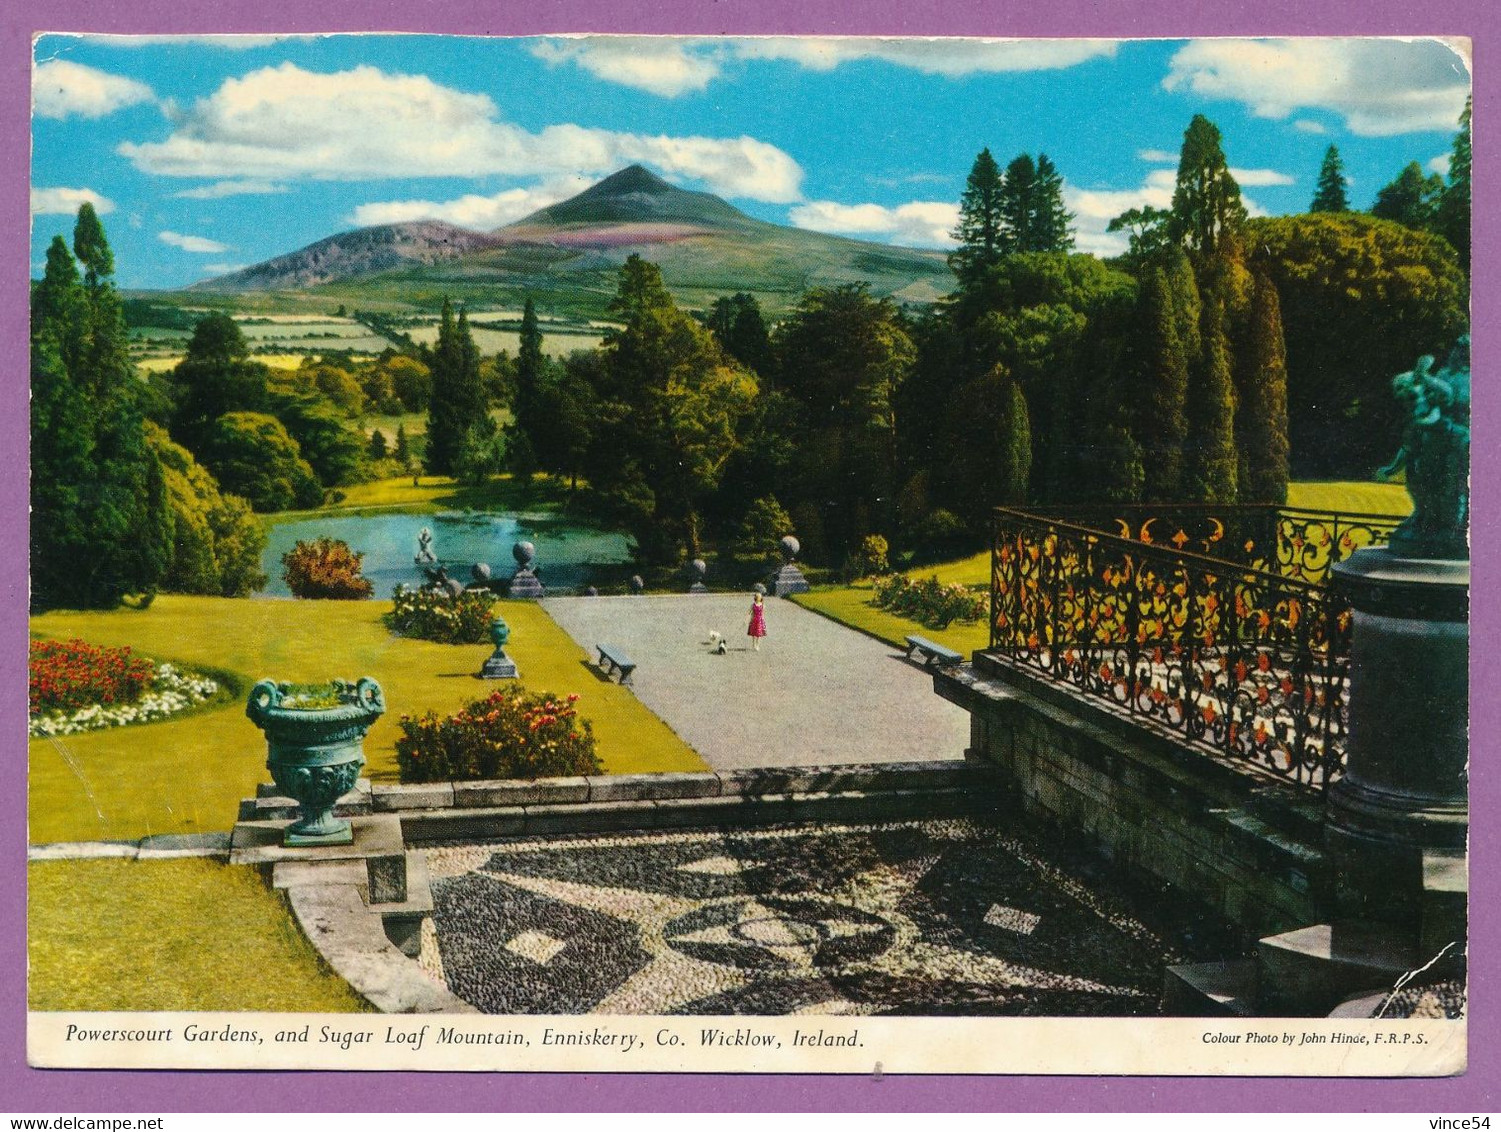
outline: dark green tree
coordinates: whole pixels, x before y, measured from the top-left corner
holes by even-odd
[[[1036,160],[1024,153],[1017,156],[1007,167],[1000,193],[1000,249],[1003,254],[1043,252],[1066,252],[1074,245],[1070,227],[1073,216],[1065,209],[1062,198],[1062,178],[1048,157],[1041,153]]]
[[[284,387],[273,387],[268,396],[268,411],[279,420],[296,443],[303,459],[310,465],[321,484],[326,487],[350,485],[363,479],[367,470],[367,443],[336,405],[320,394]]]
[[[1343,163],[1336,146],[1331,144],[1327,149],[1319,172],[1315,194],[1309,208],[1310,212],[1332,212],[1337,213],[1349,211],[1346,180],[1343,170]]]
[[[1185,133],[1172,203],[1169,231],[1172,238],[1197,258],[1207,257],[1216,252],[1225,234],[1236,232],[1248,218],[1238,184],[1230,172],[1222,147],[1220,130],[1203,115],[1195,115]]]
[[[1127,231],[1129,240],[1129,247],[1124,259],[1135,270],[1142,270],[1144,264],[1163,255],[1175,246],[1171,233],[1171,211],[1145,205],[1127,211],[1111,219],[1107,226],[1107,232]]]
[[[394,456],[404,466],[410,463],[412,458],[409,439],[403,423],[398,423],[394,444]]]
[[[1414,161],[1405,166],[1396,179],[1379,190],[1370,212],[1372,216],[1402,224],[1410,228],[1421,230],[1435,229],[1439,204],[1444,190],[1443,180],[1438,174],[1424,174],[1418,163]]]
[[[595,423],[585,471],[593,487],[634,534],[640,554],[650,562],[664,563],[701,553],[701,512],[717,488],[727,463],[740,442],[740,427],[757,393],[755,377],[728,362],[710,331],[676,307],[657,266],[632,254],[620,270],[618,291],[608,310],[624,325],[606,336]]]
[[[372,433],[369,440],[368,452],[371,460],[384,460],[388,454],[388,444],[386,436],[377,428]]]
[[[1140,447],[1143,464],[1143,498],[1150,502],[1176,502],[1185,498],[1185,452],[1188,435],[1187,405],[1190,368],[1198,353],[1199,296],[1194,276],[1185,254],[1179,249],[1165,263],[1150,269],[1141,286],[1139,302],[1141,339],[1132,432]]]
[[[541,466],[548,472],[569,477],[571,489],[576,488],[594,433],[594,419],[597,409],[595,391],[604,357],[599,351],[576,351],[560,365],[552,367],[538,392],[538,434],[536,438]]]
[[[1467,273],[1470,269],[1471,225],[1472,198],[1471,189],[1471,121],[1472,99],[1467,98],[1466,105],[1459,120],[1460,129],[1453,143],[1445,187],[1438,206],[1437,229],[1455,249],[1459,256],[1461,266]]]
[[[1200,348],[1196,363],[1190,368],[1186,407],[1188,427],[1185,490],[1186,501],[1229,505],[1237,501],[1239,460],[1234,429],[1236,406],[1230,327],[1230,298],[1227,265],[1217,262],[1211,266],[1201,291]]]
[[[1002,205],[1003,175],[989,150],[985,147],[976,157],[961,196],[959,224],[951,234],[960,246],[949,256],[949,263],[963,286],[995,265],[1003,253],[1002,240]]]
[[[263,412],[267,409],[269,372],[266,366],[249,358],[249,346],[235,320],[221,313],[210,313],[198,321],[181,362],[173,369],[169,386],[172,404],[168,427],[174,440],[200,456],[217,419],[229,411]]]
[[[518,354],[516,361],[516,388],[512,408],[514,421],[536,441],[538,395],[544,376],[546,361],[543,351],[544,340],[533,299],[528,298],[525,303],[520,329]]]
[[[309,464],[303,459],[297,443],[275,417],[262,413],[237,411],[224,414],[216,420],[205,447],[205,462],[224,490],[244,497],[257,512],[271,512],[315,506],[323,500],[323,489]]]
[[[706,322],[727,354],[762,379],[762,386],[766,387],[774,375],[775,358],[768,328],[758,302],[752,295],[743,292],[716,300],[708,313]]]
[[[1234,424],[1240,457],[1238,472],[1238,499],[1243,503],[1284,505],[1287,500],[1289,457],[1286,354],[1279,299],[1274,285],[1264,272],[1256,272],[1246,345],[1238,357],[1238,408]]]
[[[1286,346],[1289,433],[1293,477],[1315,479],[1366,478],[1390,457],[1394,438],[1401,435],[1400,408],[1390,392],[1391,376],[1410,369],[1414,357],[1440,352],[1468,327],[1468,283],[1446,240],[1356,212],[1253,219],[1247,227],[1247,245],[1257,250],[1256,267],[1268,274],[1279,296]]]
[[[781,361],[781,390],[801,404],[807,431],[800,439],[791,481],[796,492],[784,501],[805,529],[796,503],[805,502],[821,510],[824,543],[831,562],[839,563],[858,546],[865,535],[891,529],[896,457],[895,398],[915,359],[915,348],[897,309],[889,299],[871,297],[864,283],[809,290],[779,331],[777,340]]]
[[[81,207],[73,238],[85,268],[83,279],[60,239],[49,248],[45,276],[33,290],[31,346],[32,413],[31,418],[31,605],[37,609],[57,607],[111,608],[126,594],[154,591],[172,563],[173,521],[162,466],[146,440],[142,407],[144,388],[129,360],[122,305],[112,283],[113,257],[93,207]]]
[[[454,472],[455,461],[470,429],[488,417],[488,406],[480,373],[480,356],[469,329],[466,311],[461,308],[456,319],[450,301],[444,299],[437,340],[428,363],[432,378],[432,398],[429,410],[425,462],[428,473],[444,475]]]

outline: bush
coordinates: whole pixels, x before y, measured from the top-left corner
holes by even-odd
[[[372,583],[361,574],[363,554],[354,551],[343,541],[324,537],[309,541],[299,541],[282,558],[286,583],[294,597],[309,599],[361,599],[370,597],[373,591]]]
[[[884,575],[890,572],[889,559],[889,545],[887,539],[879,535],[868,535],[863,539],[857,552],[850,557],[846,564],[845,574],[851,579]]]
[[[414,590],[398,585],[393,595],[393,610],[383,618],[387,626],[403,636],[419,638],[443,643],[464,644],[483,643],[489,641],[489,628],[496,596],[487,590],[467,590],[456,596],[430,589]]]
[[[896,574],[877,580],[874,587],[874,602],[877,607],[918,621],[928,627],[942,629],[954,621],[973,623],[986,615],[987,601],[985,593],[958,585],[944,585],[934,576],[919,580]]]
[[[110,705],[133,702],[141,697],[151,682],[155,669],[152,661],[133,655],[130,647],[118,648],[96,647],[76,638],[68,641],[35,641],[31,644],[29,660],[29,710],[32,715],[45,712],[69,711],[91,705]]]
[[[560,699],[548,693],[529,693],[519,685],[501,689],[444,719],[430,712],[419,718],[402,716],[399,723],[402,733],[396,744],[398,766],[402,782],[538,777],[597,773],[603,768],[595,752],[595,741],[589,721],[578,718],[575,693]]]

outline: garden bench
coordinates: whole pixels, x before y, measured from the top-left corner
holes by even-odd
[[[924,659],[924,666],[930,668],[957,664],[962,662],[962,654],[919,635],[907,635],[905,639],[907,644],[907,654],[910,660],[915,652]]]
[[[608,676],[619,673],[619,684],[624,685],[629,684],[631,675],[636,665],[625,653],[616,646],[605,644],[597,644],[599,659],[598,667]]]

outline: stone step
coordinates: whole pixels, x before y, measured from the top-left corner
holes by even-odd
[[[1255,961],[1247,959],[1175,965],[1168,967],[1165,974],[1162,1009],[1163,1015],[1183,1017],[1246,1017],[1255,1015],[1257,970]]]
[[[1257,949],[1258,987],[1258,1012],[1264,1015],[1322,1017],[1341,1002],[1360,993],[1391,988],[1404,975],[1428,961],[1420,956],[1415,936],[1388,925],[1353,921],[1309,926],[1260,940]]]

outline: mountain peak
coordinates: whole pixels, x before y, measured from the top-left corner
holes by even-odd
[[[639,164],[632,164],[612,174],[569,199],[538,211],[510,226],[515,228],[632,223],[671,223],[696,225],[711,228],[737,227],[752,222],[746,215],[713,194],[681,189]]]
[[[677,191],[672,185],[640,164],[632,164],[612,174],[585,191],[590,194],[613,196],[634,193],[662,194]]]

